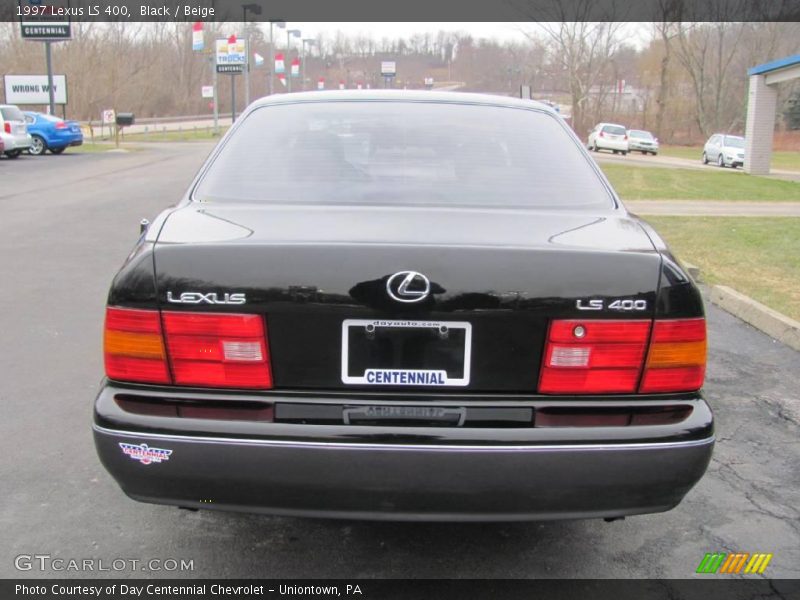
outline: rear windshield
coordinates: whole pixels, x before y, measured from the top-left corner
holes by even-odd
[[[635,130],[631,130],[629,133],[630,136],[635,138],[651,140],[653,137],[651,133],[647,131]]]
[[[18,108],[14,107],[4,107],[0,109],[0,113],[5,121],[24,121],[24,115]]]
[[[624,127],[611,125],[603,126],[603,132],[618,135],[625,135],[626,131]]]
[[[437,205],[574,208],[612,206],[610,196],[596,172],[557,117],[531,110],[461,104],[369,101],[299,103],[264,107],[252,112],[228,140],[196,188],[194,198],[204,202],[252,202],[338,204]]]

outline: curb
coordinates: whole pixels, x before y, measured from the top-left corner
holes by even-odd
[[[800,322],[790,318],[726,286],[714,285],[710,287],[710,301],[735,316],[779,341],[800,352]]]

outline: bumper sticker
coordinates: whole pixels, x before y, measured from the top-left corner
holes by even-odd
[[[146,444],[132,444],[120,442],[119,445],[124,453],[132,459],[140,462],[145,465],[153,463],[160,463],[168,460],[173,451],[169,449],[154,448],[150,447]]]

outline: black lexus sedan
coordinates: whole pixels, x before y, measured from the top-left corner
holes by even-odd
[[[616,517],[669,510],[677,505],[706,470],[714,443],[712,414],[701,394],[706,362],[706,331],[701,294],[659,236],[626,210],[582,144],[557,113],[533,101],[474,94],[392,91],[286,93],[261,99],[248,108],[208,158],[183,198],[155,219],[112,282],[105,319],[105,378],[96,401],[93,430],[99,458],[127,495],[136,500],[184,507],[345,518],[484,521]]]

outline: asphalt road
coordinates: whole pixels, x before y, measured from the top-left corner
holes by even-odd
[[[707,394],[718,418],[718,444],[709,472],[679,507],[668,513],[630,518],[621,522],[590,521],[485,525],[348,522],[186,511],[136,503],[126,498],[96,460],[90,429],[92,400],[101,376],[101,332],[104,302],[109,282],[137,237],[139,218],[152,216],[178,198],[210,146],[202,145],[156,145],[145,151],[127,154],[71,154],[0,161],[0,280],[2,284],[0,391],[0,479],[2,483],[0,577],[87,576],[91,573],[15,570],[14,557],[23,554],[44,554],[63,559],[101,558],[108,567],[114,559],[193,559],[194,571],[179,573],[130,571],[94,573],[102,575],[225,577],[685,577],[691,577],[706,551],[773,552],[767,576],[800,578],[800,404],[799,391],[800,355],[710,305],[710,358]]]

